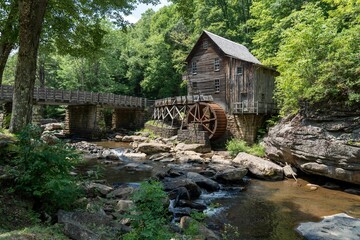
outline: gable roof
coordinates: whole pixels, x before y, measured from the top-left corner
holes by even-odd
[[[201,37],[205,34],[215,43],[224,54],[241,60],[261,65],[261,63],[256,57],[252,55],[248,49],[243,45],[229,40],[212,33],[205,30],[204,30],[201,36],[198,40],[194,47],[191,51],[186,60],[187,61],[188,61],[194,50],[197,46]]]

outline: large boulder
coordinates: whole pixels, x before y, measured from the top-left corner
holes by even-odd
[[[109,186],[103,184],[95,183],[92,182],[88,184],[85,184],[85,189],[88,195],[93,196],[105,196],[113,190],[113,188]]]
[[[138,145],[137,151],[147,154],[151,155],[152,154],[163,152],[169,152],[171,149],[171,147],[167,145],[160,143],[154,142],[151,142],[147,143],[142,143]]]
[[[220,240],[221,238],[215,234],[212,230],[208,229],[203,223],[198,222],[190,217],[189,216],[185,216],[180,219],[180,228],[185,230],[190,228],[192,226],[196,226],[197,233],[195,233],[194,239],[203,240]]]
[[[175,147],[175,151],[192,151],[200,153],[206,153],[211,152],[211,147],[207,145],[203,144],[190,144],[180,143]]]
[[[334,240],[343,239],[352,240],[356,240],[360,238],[360,219],[353,218],[343,213],[339,213],[341,214],[337,214],[330,216],[324,217],[323,221],[317,222],[312,222],[302,223],[297,229],[306,239],[327,240]]]
[[[212,192],[216,191],[220,189],[220,185],[216,182],[208,178],[203,176],[200,174],[193,172],[188,172],[186,175],[187,178],[192,180],[193,181],[199,186],[202,188],[206,189],[207,191]]]
[[[243,152],[240,152],[233,161],[233,163],[242,167],[248,169],[251,174],[258,178],[266,180],[282,180],[283,178],[283,168],[276,164],[268,160],[263,159]]]
[[[334,104],[330,105],[325,103],[323,107],[316,106],[312,106],[305,108],[297,115],[284,120],[274,127],[270,129],[268,136],[264,141],[266,146],[266,153],[268,158],[277,161],[287,162],[305,172],[312,174],[320,175],[360,185],[360,106],[349,107],[345,105]]]
[[[176,152],[175,157],[177,162],[178,161],[180,163],[203,163],[205,160],[202,158],[201,153],[198,153],[194,151],[178,151],[180,152]]]
[[[236,168],[232,169],[227,169],[223,171],[219,172],[215,175],[215,179],[218,181],[223,182],[238,182],[242,180],[244,176],[248,173],[248,170],[245,168]]]
[[[191,179],[183,178],[179,177],[181,178],[165,178],[163,182],[165,191],[175,191],[180,188],[184,187],[188,191],[190,199],[197,199],[201,194],[201,190],[199,186],[192,180]]]

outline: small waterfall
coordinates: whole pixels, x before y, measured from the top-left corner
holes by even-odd
[[[176,218],[175,213],[175,205],[176,199],[170,199],[169,208],[168,206],[169,213],[170,211],[173,215],[171,222],[171,223],[175,223],[175,216]]]
[[[124,155],[127,151],[129,149],[125,148],[114,148],[116,149],[111,149],[112,154],[113,153],[119,157],[119,161],[120,160],[124,162],[132,162],[132,160]]]

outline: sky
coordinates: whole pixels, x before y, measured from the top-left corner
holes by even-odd
[[[160,4],[155,6],[151,5],[141,4],[140,3],[130,16],[126,16],[123,18],[131,23],[135,23],[141,18],[141,14],[145,12],[146,10],[151,8],[155,11],[159,10],[162,7],[169,4],[170,3],[166,0],[160,0]]]

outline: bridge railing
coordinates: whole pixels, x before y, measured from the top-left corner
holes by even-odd
[[[33,96],[34,100],[40,103],[57,104],[62,104],[66,105],[71,104],[86,104],[109,105],[115,107],[132,107],[143,108],[148,106],[148,102],[146,98],[142,98],[130,96],[122,95],[118,95],[110,93],[99,93],[82,91],[64,90],[48,88],[40,88],[38,87],[34,89]],[[13,91],[13,86],[1,85],[0,88],[0,101],[12,101]]]

